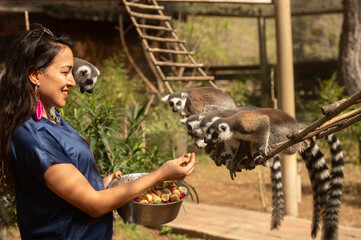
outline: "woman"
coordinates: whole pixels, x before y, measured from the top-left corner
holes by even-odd
[[[88,144],[81,136],[62,119],[58,124],[48,110],[53,107],[60,108],[64,107],[69,88],[76,86],[72,75],[73,57],[70,40],[66,37],[56,36],[46,28],[39,26],[25,33],[15,42],[10,50],[4,73],[0,82],[0,155],[1,171],[0,186],[15,190],[19,228],[23,239],[112,239],[112,211],[129,202],[145,190],[164,180],[182,180],[193,171],[196,157],[192,154],[190,164],[183,166],[186,159],[182,157],[177,159],[168,161],[156,170],[137,180],[107,190],[107,186],[113,178],[120,178],[120,171],[102,179],[101,178]]]

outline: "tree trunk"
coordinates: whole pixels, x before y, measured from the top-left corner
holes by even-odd
[[[361,91],[361,58],[360,54],[361,46],[361,0],[343,0],[343,12],[344,18],[339,48],[338,73],[338,79],[341,84],[345,87],[347,94],[353,94]]]

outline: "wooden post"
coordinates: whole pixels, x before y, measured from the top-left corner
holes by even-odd
[[[28,10],[25,10],[24,15],[25,19],[25,23],[26,31],[29,31],[30,29],[29,17]]]
[[[258,21],[259,41],[259,46],[260,72],[262,87],[262,94],[267,97],[261,103],[261,107],[269,107],[269,103],[268,103],[270,98],[269,95],[269,90],[267,78],[267,59],[266,48],[265,27],[265,19],[262,15],[262,12],[260,12],[261,17],[258,17]]]
[[[277,92],[278,100],[278,108],[285,111],[294,117],[295,116],[294,85],[293,59],[292,48],[291,14],[290,4],[290,0],[274,0],[275,13],[277,48],[277,72],[278,94]],[[281,157],[282,173],[285,202],[285,211],[287,215],[298,216],[298,208],[297,201],[298,197],[297,190],[297,162],[295,154],[290,156],[285,156]]]

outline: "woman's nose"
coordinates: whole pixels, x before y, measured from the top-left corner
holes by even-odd
[[[76,84],[73,74],[69,74],[69,77],[67,85],[71,87],[74,87]]]

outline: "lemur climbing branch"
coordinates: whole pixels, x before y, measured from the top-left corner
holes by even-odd
[[[319,139],[341,130],[350,126],[361,120],[361,107],[341,115],[339,115],[341,112],[358,103],[361,101],[361,92],[353,95],[350,98],[341,100],[337,102],[324,106],[322,109],[325,116],[317,120],[305,129],[295,132],[289,136],[288,135],[289,140],[280,143],[274,144],[268,147],[268,155],[263,157],[259,158],[250,165],[252,167],[262,164],[277,154],[291,146],[301,142],[307,139],[315,137]],[[246,166],[238,166],[238,169],[244,169]]]

